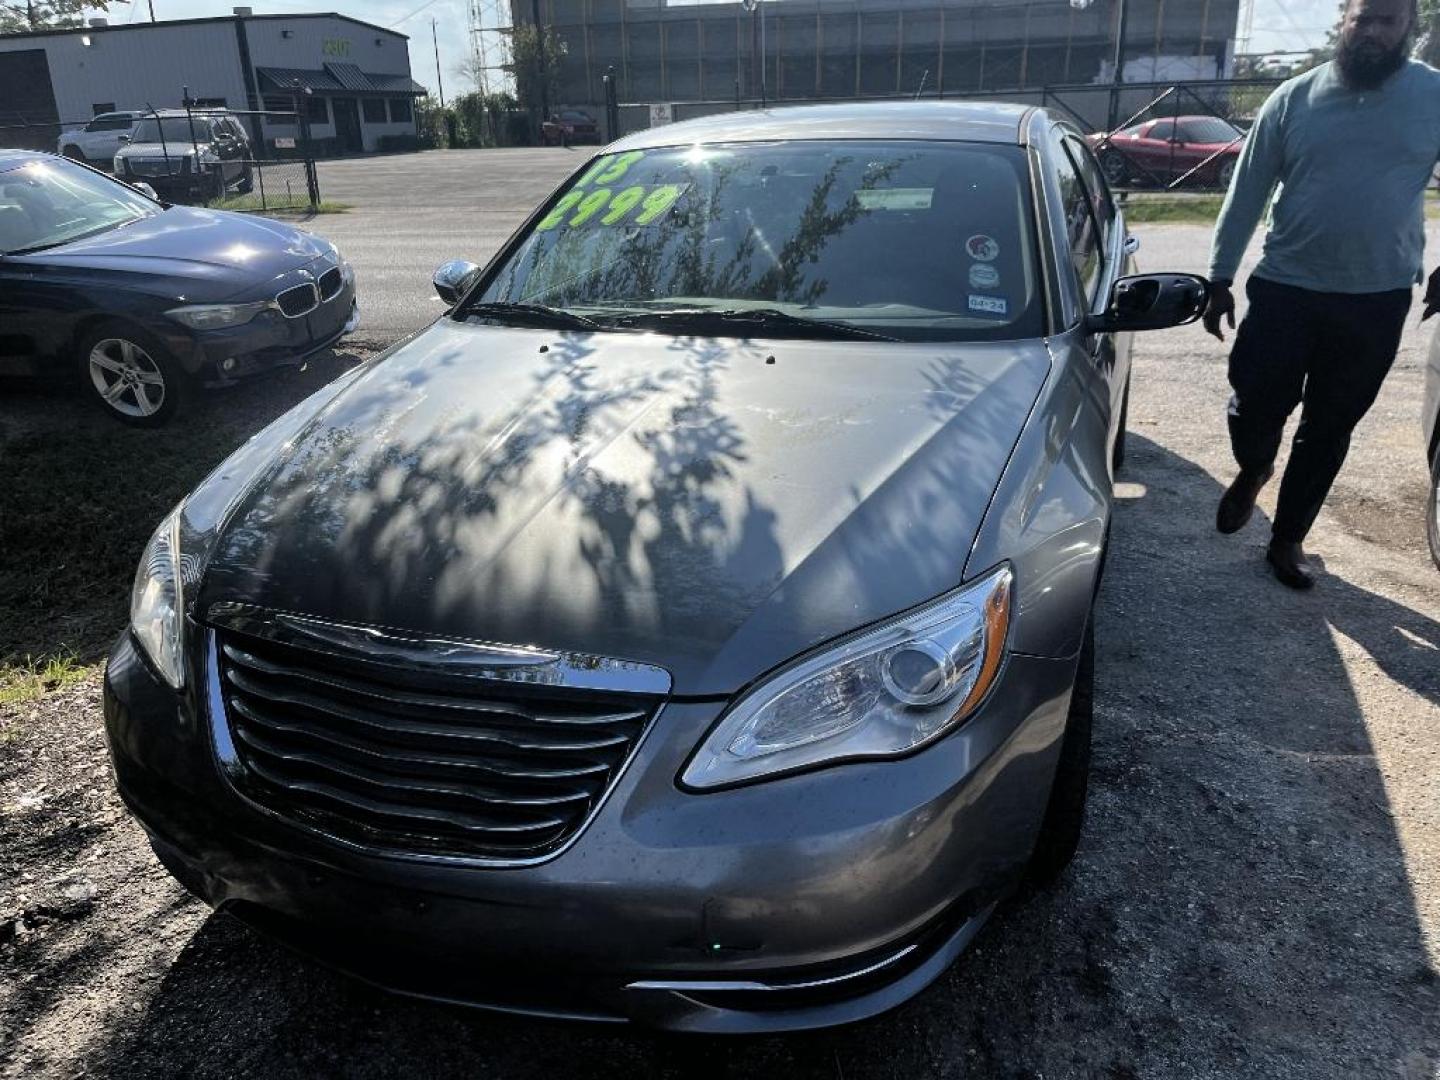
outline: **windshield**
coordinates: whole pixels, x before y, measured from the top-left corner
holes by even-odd
[[[602,156],[578,177],[529,232],[473,302],[539,304],[581,313],[596,319],[668,309],[777,310],[788,316],[847,323],[906,340],[978,340],[1037,336],[1043,330],[1029,213],[1026,159],[1020,148],[969,144],[797,141],[670,148]]]
[[[161,208],[135,190],[62,160],[36,161],[0,174],[0,252],[11,254],[53,246],[102,232],[158,212]]]
[[[136,143],[144,143],[191,144],[191,118],[181,117],[146,118],[139,121],[133,132],[131,142]],[[194,117],[193,122],[194,139],[198,142],[205,142],[209,140],[209,129],[207,121],[200,117]]]

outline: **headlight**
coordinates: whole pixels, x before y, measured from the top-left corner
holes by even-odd
[[[132,591],[131,610],[131,628],[147,655],[169,684],[178,690],[183,684],[183,669],[180,614],[183,602],[183,583],[179,569],[180,551],[179,528],[180,511],[178,506],[159,526],[148,543],[138,568]]]
[[[210,330],[240,325],[249,321],[272,305],[272,301],[266,300],[243,304],[222,304],[190,305],[166,311],[167,316],[194,330]]]
[[[112,165],[114,173],[118,175],[124,171],[125,159],[118,155],[113,158]]]
[[[132,590],[130,623],[132,631],[148,657],[170,686],[178,690],[184,683],[183,625],[187,592],[198,585],[213,539],[213,533],[200,533],[189,520],[183,502],[169,514],[152,535],[139,564]]]
[[[694,788],[712,788],[848,759],[896,756],[917,749],[957,725],[976,710],[995,681],[1003,658],[1011,607],[1012,573],[1003,567],[957,592],[799,661],[754,688],[724,716],[695,753],[682,775],[682,782]]]

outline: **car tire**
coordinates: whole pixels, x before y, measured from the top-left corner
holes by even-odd
[[[254,182],[253,177],[253,171],[251,167],[247,166],[236,188],[237,193],[242,195],[249,194],[253,191]]]
[[[163,425],[174,415],[186,390],[186,382],[179,364],[159,340],[140,328],[121,321],[109,321],[96,326],[83,336],[76,349],[76,359],[82,386],[90,398],[112,418],[133,426],[152,427]]]
[[[1080,841],[1088,792],[1093,721],[1094,669],[1093,619],[1087,623],[1078,662],[1056,774],[1045,813],[1040,835],[1025,872],[1025,885],[1031,889],[1042,889],[1053,885],[1074,857]]]
[[[1118,476],[1125,462],[1128,421],[1128,408],[1130,393],[1130,378],[1128,378],[1124,389],[1116,438],[1112,452],[1112,476]]]
[[[1436,567],[1440,569],[1440,452],[1437,452],[1431,471],[1430,486],[1427,509],[1427,535],[1431,555]]]
[[[1129,180],[1129,166],[1124,154],[1113,148],[1109,148],[1101,153],[1099,160],[1102,172],[1107,182],[1112,186],[1122,186]]]
[[[1216,173],[1217,186],[1222,190],[1228,191],[1236,168],[1236,159],[1232,157],[1221,163]]]

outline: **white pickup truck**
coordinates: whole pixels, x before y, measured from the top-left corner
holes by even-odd
[[[115,154],[123,144],[122,137],[130,135],[135,124],[144,114],[133,111],[117,111],[98,114],[88,123],[74,130],[62,132],[58,141],[57,152],[72,159],[108,170]]]

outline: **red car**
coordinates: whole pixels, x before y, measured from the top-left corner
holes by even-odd
[[[1088,138],[1110,183],[1116,186],[1127,184],[1171,184],[1197,169],[1186,181],[1187,185],[1228,188],[1246,134],[1227,121],[1215,116],[1181,116],[1148,120],[1118,132],[1106,142],[1104,133],[1091,134]]]
[[[546,146],[571,145],[579,143],[593,143],[598,145],[601,141],[597,122],[585,112],[578,110],[563,110],[543,122],[541,132],[542,140]]]

